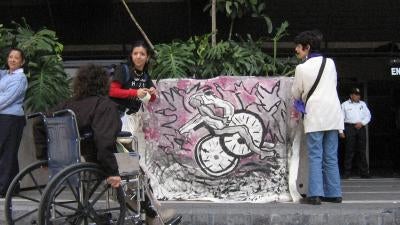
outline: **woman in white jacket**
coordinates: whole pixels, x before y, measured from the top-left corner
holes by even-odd
[[[319,82],[306,104],[304,118],[304,129],[305,129],[309,163],[309,181],[307,198],[303,199],[302,203],[318,205],[323,201],[341,203],[342,197],[337,157],[338,141],[338,132],[344,129],[343,117],[336,88],[337,84],[337,75],[335,65],[332,59],[328,58],[325,65]],[[323,56],[319,52],[322,35],[316,31],[305,31],[296,36],[295,41],[296,46],[295,50],[298,58],[302,59],[304,62],[296,67],[294,82],[292,88],[292,94],[295,99],[300,99],[306,102],[306,98],[318,75],[323,60]]]

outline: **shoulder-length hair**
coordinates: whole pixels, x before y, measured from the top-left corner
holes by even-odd
[[[100,66],[92,65],[94,64],[91,64],[80,67],[78,70],[73,82],[73,93],[74,91],[73,97],[76,99],[80,99],[91,96],[107,96],[109,88],[109,77],[105,69]]]
[[[25,68],[24,68],[27,64],[24,51],[21,49],[16,47],[12,47],[7,51],[5,63],[5,67],[6,69],[10,69],[8,63],[8,58],[10,55],[12,51],[16,51],[19,52],[23,63],[24,64],[20,67],[25,70]]]
[[[135,66],[133,62],[132,56],[131,55],[133,51],[136,47],[143,47],[145,50],[149,58],[151,58],[153,55],[153,51],[150,47],[146,42],[142,40],[138,40],[132,44],[130,52],[128,58],[128,64],[133,70],[135,67]],[[149,62],[146,62],[143,69],[146,72],[148,72],[149,66]]]

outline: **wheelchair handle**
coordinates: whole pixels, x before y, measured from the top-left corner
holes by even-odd
[[[53,113],[53,116],[55,116],[68,113],[72,115],[72,116],[76,118],[76,116],[74,112],[70,109],[62,109],[64,110],[60,110]]]

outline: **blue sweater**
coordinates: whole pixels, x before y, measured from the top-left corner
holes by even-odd
[[[24,99],[28,84],[27,79],[24,73],[22,68],[16,70],[10,74],[8,70],[0,70],[0,114],[23,116],[24,115],[23,104]]]

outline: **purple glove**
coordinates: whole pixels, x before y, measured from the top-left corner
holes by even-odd
[[[300,99],[297,99],[295,100],[293,105],[296,110],[297,111],[303,114],[306,114],[305,110],[305,106],[304,102]]]

